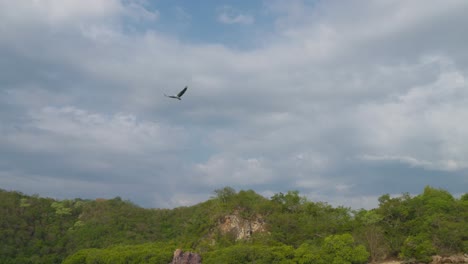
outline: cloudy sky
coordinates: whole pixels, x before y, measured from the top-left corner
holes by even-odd
[[[468,0],[329,0],[218,0],[191,1],[173,0],[0,0],[0,188],[62,199],[79,197],[88,199],[121,197],[144,207],[171,207],[194,204],[209,198],[215,189],[230,186],[238,190],[252,189],[268,198],[275,193],[296,190],[312,200],[356,208],[377,206],[377,197],[383,194],[420,193],[426,185],[445,189],[458,196],[468,189]],[[186,85],[190,87],[181,101],[164,98],[163,93],[175,94]]]

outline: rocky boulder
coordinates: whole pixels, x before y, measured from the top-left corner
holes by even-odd
[[[444,257],[440,256],[434,256],[432,257],[433,261],[432,260],[431,264],[438,264],[453,263],[457,263],[461,264],[468,263],[468,255],[466,254],[462,255],[457,255]]]
[[[249,239],[253,233],[262,232],[266,232],[266,228],[265,223],[261,216],[257,216],[252,219],[246,219],[242,218],[237,212],[233,213],[235,214],[227,215],[219,219],[218,223],[218,227],[221,233],[225,234],[229,233],[234,235],[237,240],[242,240]]]
[[[174,253],[173,259],[171,263],[169,264],[201,264],[201,256],[195,253],[189,252],[184,252],[180,249],[177,249]]]

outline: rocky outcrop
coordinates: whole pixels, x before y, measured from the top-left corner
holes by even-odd
[[[462,264],[468,263],[468,255],[466,254],[462,255],[458,255],[445,257],[439,256],[434,256],[432,257],[433,261],[432,260],[431,264],[437,264],[454,263],[458,263]]]
[[[461,255],[457,255],[447,256],[443,257],[438,255],[434,256],[432,256],[432,262],[428,263],[430,264],[444,264],[449,263],[464,264],[468,264],[468,254],[465,254]],[[399,264],[420,263],[413,261],[399,261],[393,260],[395,261],[391,261],[377,262],[380,264]]]
[[[218,227],[222,234],[227,234],[229,233],[234,235],[237,240],[242,240],[249,239],[254,233],[261,232],[266,232],[266,226],[264,221],[261,216],[257,216],[252,219],[245,219],[240,217],[238,213],[233,213],[235,214],[227,215],[219,219]]]
[[[201,256],[195,253],[189,252],[184,252],[180,249],[177,249],[174,253],[173,259],[171,263],[169,264],[201,264]]]

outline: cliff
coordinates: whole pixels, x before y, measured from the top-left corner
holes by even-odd
[[[238,212],[234,212],[233,214],[227,215],[219,219],[218,224],[218,228],[222,234],[233,234],[236,240],[243,240],[248,239],[255,233],[267,232],[266,225],[264,220],[261,215],[257,215],[251,219],[242,218]]]

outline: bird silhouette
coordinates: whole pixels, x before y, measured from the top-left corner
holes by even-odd
[[[183,90],[182,90],[176,95],[169,95],[163,94],[167,97],[176,99],[181,100],[182,95],[187,91],[188,86],[185,86]]]

